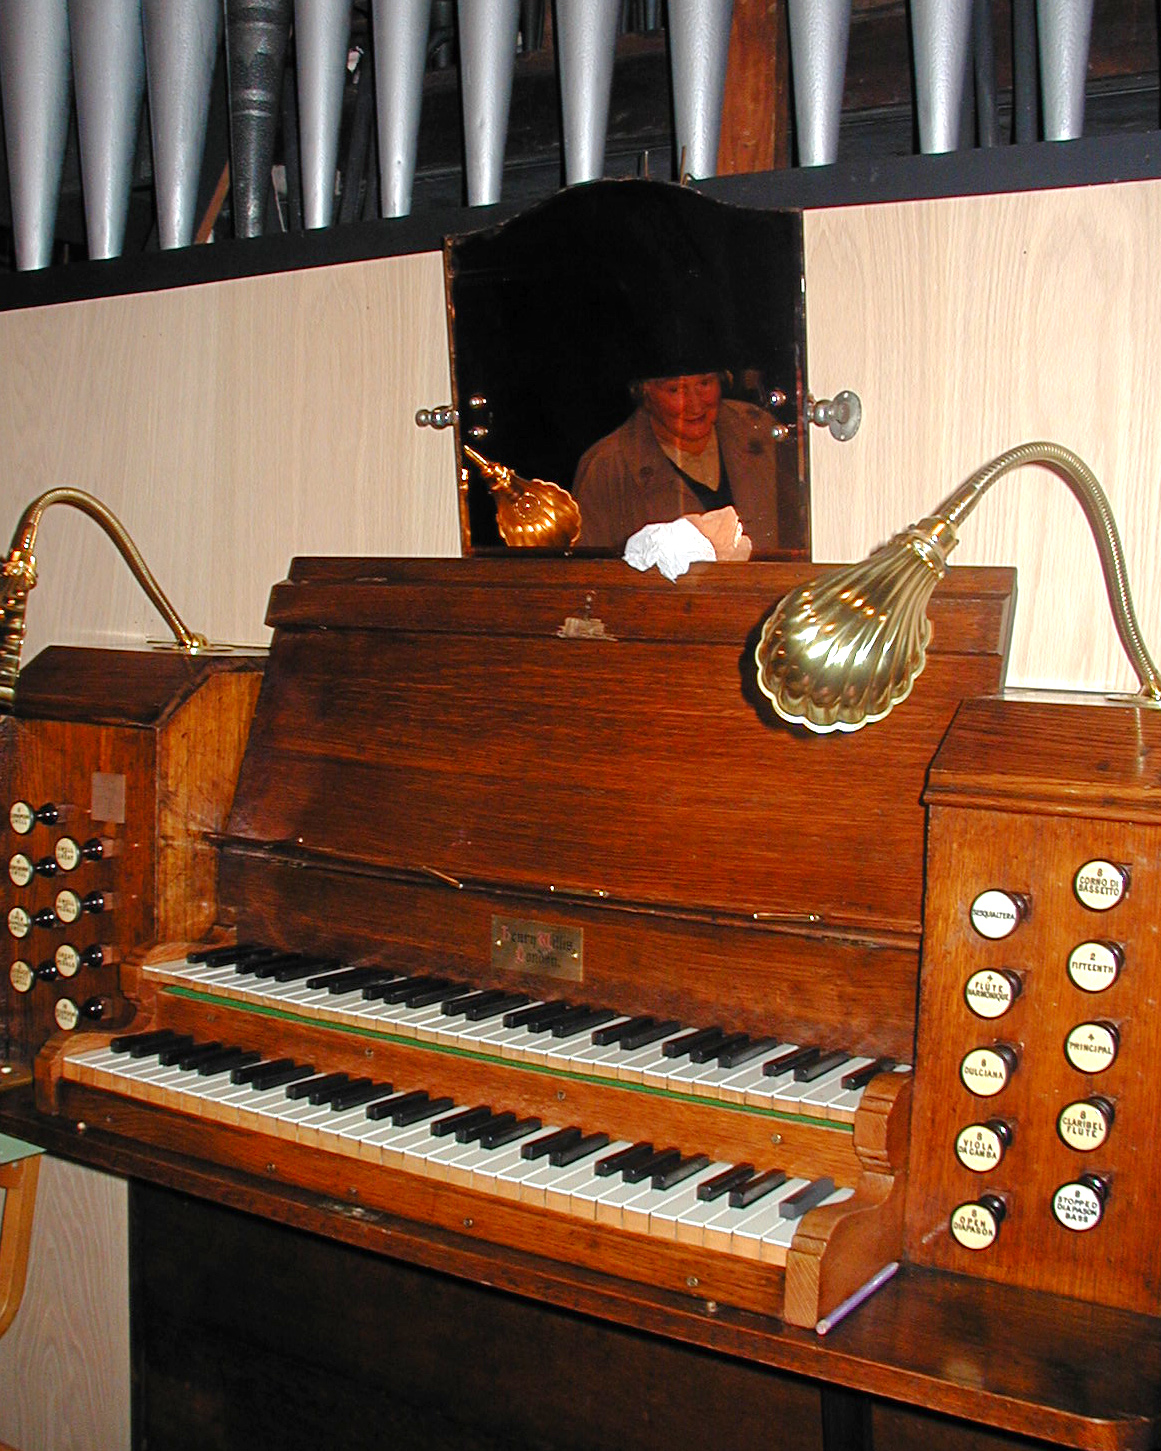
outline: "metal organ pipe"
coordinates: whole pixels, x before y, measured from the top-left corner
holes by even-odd
[[[85,217],[90,258],[118,257],[123,249],[145,84],[145,62],[141,0],[69,0],[69,20]]]
[[[199,181],[206,137],[210,93],[221,36],[222,14],[220,0],[144,0],[143,10],[146,68],[153,149],[154,181],[159,241],[163,249],[187,246],[193,239]]]
[[[2,98],[17,267],[23,270],[41,269],[50,264],[68,123],[70,58],[66,0],[0,0],[0,94]]]

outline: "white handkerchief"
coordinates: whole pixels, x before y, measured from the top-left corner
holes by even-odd
[[[715,561],[716,555],[712,543],[688,518],[682,517],[671,522],[643,526],[627,540],[623,558],[629,565],[643,572],[654,566],[671,582],[684,573],[694,561]]]

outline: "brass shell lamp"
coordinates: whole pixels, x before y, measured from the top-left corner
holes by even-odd
[[[579,505],[570,493],[555,483],[540,479],[526,480],[517,475],[511,468],[488,459],[469,445],[464,445],[464,453],[477,467],[486,480],[496,503],[498,529],[504,543],[510,547],[538,547],[562,552],[575,544],[580,532],[581,520]]]
[[[0,602],[0,714],[12,713],[24,639],[27,599],[38,580],[38,567],[34,551],[37,532],[45,510],[53,504],[66,503],[94,519],[109,536],[144,591],[173,632],[178,647],[193,655],[207,648],[206,638],[189,630],[166,597],[124,527],[100,500],[76,488],[60,487],[41,494],[26,507],[17,526],[2,572],[2,598]]]
[[[957,528],[999,477],[1029,462],[1045,464],[1062,478],[1080,503],[1096,542],[1116,630],[1147,700],[1161,703],[1161,676],[1143,642],[1132,603],[1120,539],[1107,498],[1087,464],[1070,450],[1052,442],[1030,442],[1010,449],[983,466],[940,504],[935,512],[894,537],[865,560],[803,585],[784,597],[764,625],[755,654],[759,686],[781,718],[817,733],[850,732],[881,719],[906,698],[924,666],[932,628],[925,612],[932,593],[946,572],[948,555],[958,542]]]

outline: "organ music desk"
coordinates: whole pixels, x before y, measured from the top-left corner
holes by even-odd
[[[1089,1448],[1156,1444],[1161,1386],[1157,1250],[1148,1208],[1158,1191],[1154,1025],[1160,729],[1143,707],[993,699],[1002,682],[1015,590],[1010,571],[956,568],[935,594],[930,661],[904,708],[857,736],[820,739],[783,728],[760,701],[750,656],[762,618],[804,566],[697,567],[674,586],[611,561],[298,559],[269,602],[274,638],[254,706],[255,669],[55,650],[29,664],[3,742],[11,822],[11,900],[21,963],[4,984],[6,1067],[33,1079],[0,1096],[0,1126],[63,1156],[181,1194],[174,1224],[201,1200],[296,1232],[302,1266],[328,1241],[430,1272],[430,1300],[482,1325],[501,1290],[513,1344],[601,1330],[604,1356],[694,1379],[727,1400],[733,1375],[761,1368],[783,1397],[820,1385],[824,1440],[862,1445],[893,1404],[925,1408],[1006,1434]],[[404,1357],[392,1305],[420,1327],[422,1288],[402,1270],[374,1331]],[[902,1272],[824,1339],[813,1324],[893,1259]],[[199,868],[184,941],[172,862],[183,856]],[[1121,872],[1118,902],[1086,906],[1077,881]],[[202,1273],[188,1244],[166,1266],[171,1283]],[[988,905],[1014,920],[1010,936],[988,935]],[[799,1445],[785,1421],[768,1426],[770,1444]],[[77,859],[59,840],[105,843]],[[143,899],[167,881],[165,911]],[[212,728],[208,766],[195,742]]]

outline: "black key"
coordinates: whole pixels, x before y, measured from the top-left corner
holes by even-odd
[[[509,1144],[542,1128],[542,1120],[533,1116],[527,1119],[517,1120],[505,1127],[487,1129],[479,1136],[482,1149],[490,1150]]]
[[[390,1004],[405,1003],[409,1006],[416,1006],[411,1000],[412,994],[423,994],[430,989],[434,994],[429,1001],[438,1001],[440,995],[450,984],[449,978],[426,975],[397,975],[394,980],[373,984],[363,990],[363,997],[369,1000],[378,999]]]
[[[795,1070],[795,1080],[801,1082],[812,1082],[849,1060],[850,1055],[837,1049],[820,1056],[812,1063]]]
[[[552,1032],[554,1037],[561,1039],[589,1032],[608,1022],[617,1015],[613,1010],[601,1008],[594,1009],[586,1005],[574,1009],[553,1023]]]
[[[744,1033],[726,1034],[718,1044],[707,1052],[699,1049],[699,1053],[703,1051],[705,1056],[694,1061],[705,1061],[714,1060],[721,1064],[723,1056],[735,1050],[743,1048],[750,1043],[749,1036]]]
[[[677,1164],[654,1174],[652,1180],[652,1188],[666,1191],[705,1169],[711,1161],[707,1155],[697,1154],[679,1160]]]
[[[368,1110],[367,1117],[373,1119],[389,1118],[397,1126],[417,1123],[432,1113],[432,1101],[427,1091],[417,1090],[398,1095],[391,1099],[374,1105],[372,1110]]]
[[[335,1096],[331,1106],[338,1112],[373,1102],[392,1092],[392,1085],[388,1083],[376,1082],[372,1080],[362,1079],[355,1081],[348,1087]]]
[[[493,1116],[490,1107],[481,1105],[469,1109],[465,1109],[435,1121],[431,1127],[432,1134],[438,1138],[452,1134],[458,1134],[459,1128],[475,1123],[482,1123]]]
[[[347,990],[344,984],[352,971],[366,972],[366,969],[353,969],[336,960],[328,960],[314,965],[314,971],[305,977],[304,986],[311,991],[330,991],[332,983],[340,982],[339,992]]]
[[[202,964],[212,966],[225,966],[242,956],[273,952],[273,949],[255,944],[237,944],[223,945],[218,947],[198,949],[187,954],[187,961],[192,964]]]
[[[367,1111],[368,1119],[388,1119],[397,1126],[401,1123],[418,1123],[431,1106],[431,1096],[418,1087],[408,1093],[393,1094],[388,1083],[380,1097],[383,1103],[373,1103]],[[397,1119],[396,1114],[408,1113],[413,1109],[418,1109],[419,1113],[412,1119]]]
[[[288,1059],[276,1060],[260,1069],[251,1080],[251,1087],[258,1091],[270,1090],[302,1079],[317,1076],[312,1064],[300,1064]]]
[[[332,1104],[336,1095],[351,1085],[352,1080],[344,1073],[325,1076],[336,1081],[327,1083],[325,1079],[317,1083],[313,1090],[307,1094],[308,1101],[313,1105]]]
[[[430,1105],[431,1101],[428,1094],[422,1091],[386,1094],[378,1101],[373,1102],[367,1107],[366,1118],[375,1121],[387,1119],[398,1125],[401,1120],[395,1117],[396,1110],[404,1113],[416,1107],[426,1110]],[[425,1116],[422,1111],[415,1121]]]
[[[549,1158],[550,1164],[556,1167],[568,1166],[581,1160],[605,1147],[609,1142],[609,1134],[597,1132],[581,1138],[571,1145],[551,1151]]]
[[[722,1031],[718,1030],[716,1036],[690,1049],[689,1055],[692,1062],[703,1063],[715,1060],[719,1051],[728,1044],[732,1043],[736,1045],[746,1035],[727,1035]]]
[[[570,1005],[564,1013],[554,1016],[549,1027],[551,1034],[557,1038],[563,1038],[571,1036],[580,1029],[576,1025],[582,1024],[585,1020],[594,1010],[589,1003],[577,1005]]]
[[[675,1020],[657,1021],[649,1018],[643,1026],[621,1036],[621,1047],[626,1051],[632,1051],[672,1037],[681,1030],[682,1025]]]
[[[398,1125],[421,1122],[424,1118],[432,1118],[444,1114],[455,1106],[455,1100],[449,1096],[442,1096],[430,1100],[422,1113],[414,1106],[403,1115],[393,1121]]]
[[[896,1065],[896,1060],[890,1057],[879,1057],[861,1068],[848,1073],[841,1079],[841,1085],[845,1090],[852,1091],[865,1088],[872,1078],[878,1074],[892,1071]]]
[[[503,989],[489,989],[487,990],[474,990],[466,993],[450,994],[441,1003],[442,1011],[449,1016],[467,1015],[470,1007],[482,1006],[486,1007],[506,996]]]
[[[281,968],[293,966],[308,961],[299,953],[280,953],[269,951],[250,957],[238,959],[235,964],[235,971],[240,975],[247,974],[262,978],[272,977]]]
[[[291,962],[278,968],[272,975],[275,982],[284,983],[321,976],[329,972],[340,970],[343,964],[337,959],[328,959],[307,958]]]
[[[133,1058],[148,1056],[176,1035],[172,1029],[158,1029],[117,1036],[110,1040],[109,1050],[117,1054],[126,1053]]]
[[[172,1040],[161,1048],[157,1054],[159,1062],[164,1066],[174,1066],[183,1053],[194,1046],[194,1039],[189,1035],[176,1035]]]
[[[614,1010],[601,1008],[593,1010],[583,1018],[573,1022],[572,1035],[579,1033],[590,1033],[619,1015]],[[570,1035],[562,1034],[559,1023],[553,1029],[554,1035],[561,1037]]]
[[[277,1065],[282,1065],[293,1061],[289,1059],[265,1060],[260,1058],[257,1062],[237,1067],[230,1071],[230,1079],[232,1083],[240,1085],[253,1082],[254,1078],[264,1069]]]
[[[698,1187],[698,1199],[702,1201],[712,1201],[742,1186],[755,1175],[755,1168],[752,1164],[744,1163],[725,1170]]]
[[[510,1028],[526,1027],[528,1019],[541,1008],[546,1005],[542,1002],[530,1002],[529,1004],[506,1012],[503,1017],[503,1026]]]
[[[163,1047],[179,1041],[179,1035],[171,1030],[161,1030],[164,1036],[150,1045],[135,1044],[128,1049],[129,1057],[135,1059],[158,1055]],[[188,1040],[192,1043],[192,1039]]]
[[[381,998],[383,992],[398,985],[402,980],[399,974],[384,970],[369,982],[363,985],[361,992],[363,999],[369,1001]]]
[[[205,1058],[210,1057],[219,1052],[223,1046],[221,1042],[216,1040],[210,1043],[198,1044],[177,1052],[172,1061],[178,1068],[184,1071],[190,1071],[196,1068]],[[158,1056],[161,1063],[166,1063],[166,1055],[172,1050],[164,1050]]]
[[[773,1169],[756,1176],[744,1184],[730,1191],[728,1204],[733,1208],[743,1208],[757,1201],[787,1182],[787,1175],[784,1171]]]
[[[408,1008],[412,1009],[434,1005],[442,1002],[444,998],[461,992],[465,987],[464,983],[448,979],[433,980],[428,987],[415,989],[405,995],[402,1000]]]
[[[609,1045],[624,1039],[627,1035],[652,1026],[656,1020],[648,1016],[638,1016],[628,1018],[622,1022],[599,1028],[593,1034],[593,1044],[598,1045]]]
[[[231,1070],[236,1067],[243,1066],[247,1063],[260,1061],[261,1055],[254,1051],[249,1051],[236,1047],[226,1049],[201,1061],[196,1069],[199,1076],[208,1077]]]
[[[654,1152],[652,1142],[640,1141],[598,1161],[594,1167],[594,1172],[601,1177],[609,1177],[646,1160],[652,1157]]]
[[[287,1090],[287,1097],[293,1100],[305,1098],[312,1098],[315,1091],[333,1086],[342,1086],[336,1080],[348,1081],[346,1075],[340,1074],[319,1074],[317,1072],[308,1079],[299,1080],[290,1084]]]
[[[356,967],[343,970],[326,976],[322,982],[307,978],[306,986],[311,989],[324,985],[328,993],[335,994],[358,990],[382,979],[385,975],[381,969],[370,967]]]
[[[510,1021],[509,1015],[504,1018],[504,1026],[524,1026],[529,1032],[542,1032],[550,1029],[555,1022],[571,1010],[571,1006],[563,1000],[555,1000],[547,1003],[543,1003],[511,1016],[523,1020],[519,1022]]]
[[[639,1162],[635,1162],[622,1168],[622,1177],[625,1183],[638,1183],[657,1174],[663,1174],[680,1163],[682,1157],[679,1149],[671,1147],[656,1152]]]
[[[309,1103],[316,1106],[330,1101],[331,1095],[350,1083],[349,1075],[343,1073],[322,1074],[311,1080],[288,1086],[287,1097],[293,1099],[306,1098]]]
[[[523,1146],[520,1156],[528,1161],[550,1155],[556,1151],[570,1147],[581,1139],[581,1129],[575,1126],[561,1129],[537,1139]]]
[[[746,1044],[719,1052],[719,1063],[726,1068],[742,1066],[771,1052],[779,1046],[780,1040],[774,1037],[767,1037],[756,1040],[747,1040]]]
[[[382,1000],[390,1003],[401,1002],[405,994],[418,980],[414,975],[400,974],[389,980],[365,987],[362,996],[368,1000]]]
[[[814,1181],[791,1195],[780,1205],[779,1212],[781,1219],[797,1219],[835,1192],[835,1184],[831,1178],[825,1177]]]
[[[507,1127],[516,1122],[516,1114],[511,1112],[503,1112],[498,1114],[492,1114],[479,1122],[465,1123],[455,1130],[455,1138],[458,1143],[469,1143],[481,1140],[485,1132],[493,1132]]]
[[[496,1000],[482,1004],[477,1003],[466,1010],[464,1015],[469,1021],[478,1022],[494,1018],[528,1004],[529,1000],[527,993],[508,993]]]
[[[822,1054],[819,1048],[804,1047],[793,1050],[773,1059],[763,1066],[763,1075],[774,1077],[793,1072],[814,1062]]]
[[[365,1078],[350,1079],[343,1085],[338,1086],[329,1091],[326,1096],[318,1101],[328,1103],[334,1111],[339,1112],[350,1106],[358,1106],[357,1097],[358,1093],[376,1088],[371,1079]],[[356,1105],[349,1105],[342,1101],[348,1093],[354,1093],[356,1097]]]
[[[665,1057],[675,1058],[690,1055],[704,1044],[719,1042],[724,1036],[723,1030],[716,1026],[697,1031],[665,1044],[661,1050]]]

